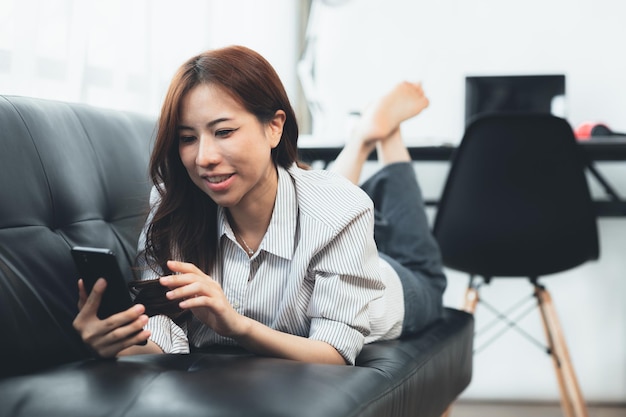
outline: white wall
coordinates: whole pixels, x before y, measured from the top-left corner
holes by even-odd
[[[427,143],[431,140],[458,143],[464,130],[464,75],[492,74],[564,73],[567,77],[567,118],[573,126],[588,120],[605,122],[616,131],[626,131],[626,55],[623,51],[626,38],[626,3],[609,0],[530,0],[523,2],[495,0],[445,0],[436,2],[392,0],[354,0],[335,7],[323,6],[320,11],[315,74],[327,117],[316,120],[313,140],[343,140],[347,114],[402,79],[421,80],[431,100],[431,107],[403,128],[409,143]],[[601,259],[569,272],[546,278],[544,282],[552,293],[585,398],[593,402],[625,402],[626,395],[626,218],[599,220],[601,240]],[[475,399],[558,400],[558,391],[551,361],[544,352],[515,332],[509,332],[504,337],[475,356],[474,380],[462,397]],[[502,308],[521,297],[520,291],[530,289],[524,281],[508,281],[483,288],[484,298]],[[447,164],[421,163],[416,168],[427,197],[437,197],[447,173]],[[461,305],[467,277],[449,270],[449,286],[444,302],[452,307]],[[626,197],[626,163],[604,163],[599,167],[614,180],[621,195]],[[537,314],[532,312],[522,323],[522,327],[542,341],[543,333]],[[481,327],[491,320],[490,314],[479,308],[476,327]],[[594,194],[600,194],[599,188],[592,182]]]
[[[205,50],[233,44],[243,44],[259,51],[273,64],[284,82],[291,99],[296,100],[299,86],[294,70],[299,51],[298,25],[300,3],[292,0],[179,0],[175,2],[168,0],[0,0],[0,93],[86,103],[98,106],[139,112],[154,116],[158,114],[169,83],[177,68],[189,58]]]
[[[464,121],[464,79],[466,75],[491,74],[565,73],[567,77],[567,116],[574,127],[586,120],[607,122],[615,131],[626,131],[626,56],[623,51],[626,34],[626,3],[613,0],[532,0],[521,2],[494,0],[442,0],[438,1],[378,0],[353,0],[336,7],[322,6],[319,17],[320,27],[317,51],[317,77],[329,121],[318,120],[316,135],[333,135],[345,125],[342,119],[348,111],[361,108],[363,104],[401,79],[422,80],[427,93],[431,99],[431,107],[416,121],[407,125],[405,130],[410,138],[432,138],[454,142],[458,141],[462,133]]]
[[[266,0],[262,1],[254,0],[211,0],[212,9],[207,22],[207,36],[210,41],[210,48],[214,48],[236,44],[244,45],[260,53],[270,62],[279,75],[292,102],[296,102],[299,82],[296,75],[294,62],[297,61],[300,47],[297,33],[300,29],[298,19],[298,2],[291,0]],[[232,25],[227,23],[233,21]]]

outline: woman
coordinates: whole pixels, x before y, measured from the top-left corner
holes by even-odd
[[[364,343],[395,338],[418,331],[440,317],[445,282],[438,249],[429,229],[419,188],[398,126],[421,111],[429,104],[419,84],[402,83],[364,113],[354,141],[348,143],[332,167],[335,172],[301,169],[297,163],[297,126],[295,116],[279,78],[269,63],[254,51],[237,46],[206,52],[187,61],[174,77],[163,105],[149,171],[155,186],[152,196],[152,210],[139,243],[145,279],[156,278],[168,289],[167,298],[192,314],[173,319],[161,314],[148,318],[141,304],[101,321],[94,315],[106,283],[99,280],[89,297],[79,281],[80,311],[74,323],[84,341],[103,357],[139,353],[184,352],[214,344],[236,344],[258,354],[319,363],[353,364]],[[359,188],[355,186],[366,158],[376,147],[384,167]]]

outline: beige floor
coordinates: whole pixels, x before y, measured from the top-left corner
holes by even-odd
[[[453,407],[450,417],[564,417],[559,404],[545,404],[541,403],[537,404],[515,403],[492,403],[468,401],[458,401]],[[588,413],[589,417],[626,417],[626,404],[612,405],[598,405],[590,404],[588,407]]]

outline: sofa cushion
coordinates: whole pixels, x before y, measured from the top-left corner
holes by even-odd
[[[0,168],[0,278],[0,326],[3,330],[3,341],[0,345],[0,375],[27,371],[84,357],[85,351],[71,324],[77,312],[77,274],[70,253],[72,245],[112,247],[129,280],[136,250],[137,235],[147,212],[149,185],[147,171],[150,144],[154,131],[154,120],[144,116],[82,105],[30,98],[0,96]]]
[[[112,360],[89,360],[60,367],[33,375],[0,380],[0,417],[123,416],[127,417],[194,416],[296,416],[300,417],[367,416],[439,416],[471,380],[473,320],[469,314],[446,308],[444,319],[415,337],[366,345],[354,366],[308,364],[287,360],[259,357],[231,348],[219,348],[187,355],[145,355]]]

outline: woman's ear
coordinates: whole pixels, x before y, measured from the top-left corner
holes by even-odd
[[[270,136],[270,144],[272,148],[277,147],[280,142],[282,135],[283,129],[286,119],[286,113],[282,110],[277,110],[272,119],[268,123],[268,132]]]

